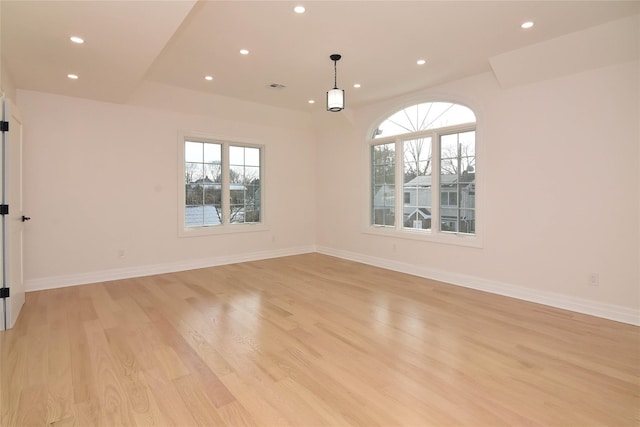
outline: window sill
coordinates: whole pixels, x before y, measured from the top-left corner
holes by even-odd
[[[413,240],[432,243],[453,245],[476,248],[482,248],[483,244],[482,239],[477,235],[470,235],[441,232],[437,233],[429,231],[418,231],[410,229],[404,229],[400,230],[394,227],[374,226],[367,226],[364,230],[365,234]]]
[[[267,225],[260,223],[240,223],[238,224],[231,224],[223,226],[218,225],[201,227],[180,228],[178,233],[179,237],[193,237],[217,235],[231,234],[268,231],[270,229]]]

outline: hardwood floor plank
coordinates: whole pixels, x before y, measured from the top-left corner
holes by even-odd
[[[133,414],[132,406],[128,399],[125,390],[118,377],[118,367],[111,354],[110,348],[106,338],[104,330],[98,319],[82,322],[86,334],[89,351],[89,360],[84,362],[89,364],[92,372],[93,386],[101,411],[101,417],[106,425],[130,425],[135,424]]]
[[[640,328],[433,281],[318,254],[308,254],[132,279],[27,293],[26,305],[14,329],[0,333],[0,425],[5,426],[44,425],[111,426],[121,425],[325,426],[504,426],[640,426]]]
[[[69,335],[71,363],[71,375],[73,390],[73,402],[77,404],[90,401],[94,397],[93,386],[93,373],[90,367],[89,360],[90,358],[89,347],[81,320],[78,312],[74,310],[69,310],[68,315],[67,324]]]
[[[159,370],[153,369],[143,371],[143,375],[150,390],[153,395],[159,411],[164,422],[158,425],[189,426],[195,426],[197,423],[191,412],[183,401],[181,396],[172,380],[165,377]]]
[[[18,404],[16,409],[15,426],[38,426],[45,425],[48,417],[47,405],[48,401],[47,396],[47,386],[42,384],[29,385],[20,391]]]
[[[68,330],[66,326],[67,318],[63,315],[58,315],[54,321],[50,324],[47,341],[47,376],[46,380],[48,395],[48,402],[47,407],[48,411],[47,422],[50,424],[63,424],[74,419],[72,404],[73,404],[73,386],[71,374],[71,348]]]
[[[196,421],[198,425],[205,426],[217,426],[225,424],[213,404],[208,397],[208,393],[204,389],[201,382],[197,380],[191,375],[187,375],[173,380],[174,383],[184,403]]]
[[[232,373],[223,377],[222,380],[230,391],[236,396],[238,402],[256,422],[260,426],[297,426],[285,418],[282,411],[273,406],[263,398],[260,390],[245,381],[241,380],[236,374]],[[248,377],[245,373],[242,377]],[[233,423],[227,423],[227,425],[233,425]]]

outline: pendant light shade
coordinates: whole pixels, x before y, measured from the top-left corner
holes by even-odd
[[[344,107],[344,90],[335,88],[327,91],[327,110],[329,111],[336,112],[341,111]]]
[[[341,59],[341,55],[337,54],[333,54],[329,57],[334,63],[334,88],[328,91],[327,92],[327,111],[338,112],[344,109],[345,99],[344,90],[338,89],[337,84],[337,61]]]

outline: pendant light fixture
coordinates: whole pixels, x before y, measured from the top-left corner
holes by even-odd
[[[333,54],[329,57],[334,63],[334,86],[332,90],[327,91],[327,111],[338,112],[344,109],[344,103],[345,99],[344,94],[344,90],[338,89],[337,84],[337,61],[341,59],[341,54]]]

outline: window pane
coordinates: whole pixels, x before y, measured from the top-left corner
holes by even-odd
[[[206,143],[204,146],[204,163],[214,163],[221,164],[221,145],[219,144]]]
[[[185,183],[201,183],[205,175],[204,172],[204,167],[202,163],[185,163]]]
[[[198,162],[203,163],[203,143],[197,142],[185,141],[185,162]]]
[[[244,178],[243,183],[247,184],[251,183],[260,178],[260,168],[258,167],[249,166],[245,168],[244,173]]]
[[[244,159],[245,159],[245,147],[231,146],[229,148],[229,161],[231,165],[244,165],[245,163]]]
[[[395,165],[390,165],[385,167],[384,172],[385,173],[384,182],[388,184],[395,184]]]
[[[394,213],[392,209],[386,209],[376,208],[373,212],[373,224],[377,225],[386,226],[393,226],[395,223],[395,218]]]
[[[468,108],[462,105],[450,103],[438,102],[432,103],[424,103],[411,106],[397,112],[382,122],[374,132],[373,138],[380,138],[397,135],[450,126],[467,123],[475,123],[476,119],[474,113]]]
[[[230,183],[241,183],[244,181],[245,169],[243,166],[231,166],[229,171],[230,177]]]
[[[383,165],[394,164],[395,154],[395,144],[390,143],[388,144],[382,144],[373,146],[373,164],[378,165]]]
[[[441,205],[447,205],[449,204],[448,197],[448,193],[446,192],[441,192],[440,197],[440,201]]]
[[[386,166],[374,166],[373,169],[374,173],[373,174],[373,183],[377,185],[386,183],[385,182],[386,178],[385,174]]]
[[[442,216],[441,214],[441,231],[446,232],[458,232],[457,227],[458,222],[456,217]]]
[[[199,227],[203,225],[204,221],[204,210],[202,205],[197,206],[189,205],[185,205],[185,227]]]
[[[221,201],[221,191],[220,187],[212,185],[205,185],[204,188],[204,204],[211,205],[215,205],[219,206]]]
[[[217,183],[221,183],[222,176],[221,175],[221,163],[215,163],[211,164],[203,164],[204,170],[204,175],[210,182]]]
[[[203,190],[202,186],[198,185],[193,185],[187,184],[185,190],[185,205],[203,205]]]
[[[461,211],[459,231],[460,233],[475,234],[475,210],[467,210],[463,209]]]
[[[245,150],[245,164],[248,166],[260,166],[260,149],[256,148],[252,148],[246,147]]]

